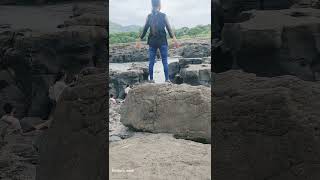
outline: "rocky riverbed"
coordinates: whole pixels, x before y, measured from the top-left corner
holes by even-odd
[[[211,73],[210,40],[205,39],[185,40],[181,42],[182,48],[176,49],[170,47],[169,68],[170,78],[175,84],[164,83],[164,73],[158,73],[163,71],[161,60],[157,61],[154,71],[155,84],[148,83],[147,45],[139,50],[135,49],[133,44],[111,45],[110,50],[109,93],[115,95],[117,99],[117,104],[110,104],[109,111],[109,167],[110,179],[197,179],[202,180],[211,179],[211,94]],[[134,86],[123,100],[124,90],[127,84]]]

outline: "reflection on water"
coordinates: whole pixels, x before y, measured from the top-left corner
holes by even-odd
[[[154,67],[154,79],[156,83],[161,83],[165,82],[165,79],[163,67],[161,59],[158,59],[155,64]],[[110,70],[119,71],[125,71],[131,67],[132,63],[109,63],[109,68]],[[178,58],[168,58],[168,64],[172,63],[173,62],[177,62],[178,60]],[[146,65],[147,68],[148,66],[148,62],[134,62],[134,64],[139,64]]]

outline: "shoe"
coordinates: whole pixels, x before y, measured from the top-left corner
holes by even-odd
[[[166,80],[165,82],[171,84],[172,82],[170,80]]]
[[[149,83],[155,83],[155,81],[153,80],[149,80]]]

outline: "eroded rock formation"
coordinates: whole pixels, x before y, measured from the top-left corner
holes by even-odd
[[[184,84],[180,85],[170,84],[141,84],[143,85],[136,86],[129,94],[121,108],[120,115],[121,113],[121,122],[125,125],[141,131],[146,131],[156,133],[171,133],[178,137],[210,143],[211,141],[211,89],[203,86],[192,86]]]
[[[233,179],[242,180],[255,179],[259,180],[268,179],[273,180],[288,179],[293,180],[310,179],[315,180],[320,178],[319,168],[320,156],[319,133],[320,105],[317,100],[320,96],[320,86],[318,83],[305,81],[293,76],[284,76],[271,78],[261,77],[256,77],[256,75],[244,73],[240,71],[228,71],[228,72],[217,74],[215,83],[213,100],[214,104],[214,122],[213,131],[215,160],[213,164],[214,174],[214,179]]]

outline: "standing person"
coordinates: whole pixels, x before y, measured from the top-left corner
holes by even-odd
[[[126,98],[128,94],[131,89],[132,88],[128,85],[127,85],[124,91],[125,91],[125,97],[123,98]]]
[[[58,102],[63,91],[66,87],[68,87],[65,81],[66,81],[66,74],[64,71],[60,71],[62,72],[59,72],[55,80],[55,82],[49,89],[49,97],[51,101],[51,111],[50,113],[47,121],[35,127],[37,129],[49,128],[51,124],[53,118],[53,114],[55,110],[57,103]]]
[[[158,49],[160,50],[163,66],[164,67],[165,81],[170,83],[168,69],[168,45],[166,32],[166,28],[168,32],[170,37],[173,38],[174,44],[177,49],[179,45],[168,21],[166,14],[160,12],[161,6],[161,1],[159,0],[152,0],[152,13],[147,16],[147,19],[143,29],[143,31],[140,37],[137,41],[136,47],[139,48],[141,47],[141,41],[150,27],[150,31],[148,39],[149,51],[149,68],[150,82],[154,83],[153,76],[153,71],[157,50]]]
[[[110,95],[109,104],[113,105],[117,104],[116,100],[113,95],[113,94]]]
[[[3,106],[3,109],[5,113],[6,114],[2,116],[0,120],[2,125],[1,130],[1,140],[4,141],[5,136],[8,134],[20,133],[21,134],[23,133],[22,130],[20,122],[14,115],[15,113],[15,109],[11,104],[7,103]]]

